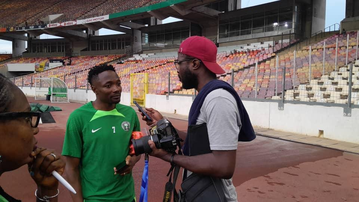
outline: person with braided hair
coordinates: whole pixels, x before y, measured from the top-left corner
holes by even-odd
[[[64,172],[65,162],[60,159],[60,155],[55,154],[54,151],[37,146],[37,141],[34,135],[39,133],[38,125],[40,117],[40,113],[36,112],[32,112],[29,104],[23,92],[8,79],[1,74],[0,75],[0,159],[0,177],[5,172],[15,170],[24,165],[28,165],[30,175],[37,185],[37,189],[35,192],[36,201],[58,201],[59,190],[58,189],[58,181],[51,173],[56,170],[60,175]],[[15,199],[9,195],[0,187],[0,202],[16,202],[21,201]]]

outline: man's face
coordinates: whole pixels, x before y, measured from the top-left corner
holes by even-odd
[[[93,81],[92,90],[95,92],[97,99],[104,103],[111,104],[116,104],[120,102],[122,89],[121,84],[121,82],[117,74],[113,71],[108,70],[98,74],[97,78],[94,78]]]
[[[178,57],[177,71],[179,79],[182,83],[182,87],[185,89],[187,89],[196,88],[198,85],[198,79],[196,74],[195,74],[191,71],[191,67],[195,64],[193,62],[194,60],[193,59],[191,60],[186,57],[186,55],[180,53],[179,52]]]

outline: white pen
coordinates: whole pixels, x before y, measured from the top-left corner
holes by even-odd
[[[76,192],[74,188],[59,174],[55,171],[53,171],[52,174],[56,179],[60,182],[70,191],[75,194],[76,194]]]

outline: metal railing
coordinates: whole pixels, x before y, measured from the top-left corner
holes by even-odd
[[[314,33],[314,34],[311,35],[311,37],[313,37],[320,34],[328,32],[339,31],[340,27],[341,26],[337,23],[334,24],[329,26],[325,28],[324,29]]]

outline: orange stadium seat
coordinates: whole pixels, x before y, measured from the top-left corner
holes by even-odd
[[[338,63],[338,67],[344,66],[346,61],[346,37],[341,35],[334,35],[312,45],[311,68],[312,68],[311,77],[309,79],[309,46],[306,46],[296,52],[295,71],[294,70],[294,55],[292,51],[286,50],[280,52],[278,64],[278,73],[276,70],[276,53],[291,44],[287,43],[278,43],[272,48],[263,48],[256,50],[249,50],[233,51],[229,54],[225,53],[218,53],[217,58],[218,63],[225,69],[226,73],[218,78],[231,84],[232,80],[231,72],[234,71],[234,88],[242,98],[252,98],[256,96],[259,98],[268,99],[281,94],[285,91],[286,99],[297,100],[304,100],[326,102],[344,102],[345,95],[347,87],[344,87],[348,79],[339,72],[335,71],[335,39],[339,38]],[[182,85],[177,76],[177,71],[173,65],[174,58],[149,58],[138,60],[128,60],[123,64],[113,64],[122,81],[123,92],[130,92],[130,73],[148,73],[148,92],[151,94],[165,94],[168,92],[177,94],[192,95],[194,91],[182,89]],[[24,77],[24,86],[30,85],[31,77],[37,76],[65,78],[66,83],[68,83],[69,88],[75,88],[75,77],[76,79],[76,88],[86,88],[88,84],[86,80],[88,69],[97,64],[115,59],[121,57],[118,55],[112,55],[114,56],[74,57],[72,66],[60,67]],[[40,62],[47,59],[43,58],[21,58],[11,62]],[[348,61],[353,63],[356,52],[355,48],[349,46],[349,56]],[[348,32],[351,46],[356,38],[356,32]],[[323,72],[323,50],[324,40],[326,41],[325,62],[324,75]],[[257,90],[255,88],[255,63],[258,62]],[[143,90],[141,87],[135,85],[134,90],[135,95],[140,95]],[[317,84],[313,86],[310,84],[313,79],[320,80],[324,87]],[[335,93],[334,85],[338,85],[342,87],[342,91]],[[134,83],[143,83],[143,78],[136,77]],[[286,68],[284,88],[282,84],[283,76],[283,68]],[[170,73],[170,89],[168,89],[168,73]],[[308,91],[302,85],[311,85]],[[17,85],[21,85],[22,80],[16,80]],[[324,92],[327,98],[323,98]],[[333,99],[335,96],[338,100]],[[319,92],[325,89],[322,93]]]
[[[43,71],[44,72],[35,73],[24,76],[24,86],[28,86],[35,85],[30,81],[34,82],[34,78],[40,77],[44,78],[49,77],[54,77],[59,78],[67,83],[68,88],[75,88],[75,77],[76,79],[76,87],[78,88],[87,89],[87,74],[89,69],[94,66],[107,62],[120,58],[123,55],[110,55],[108,56],[86,56],[72,57],[72,65],[63,66]],[[19,58],[8,63],[39,63],[48,61],[48,58]],[[20,87],[23,84],[19,84]]]

